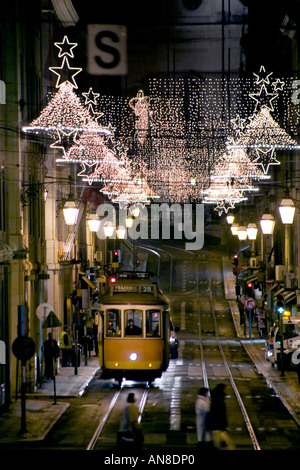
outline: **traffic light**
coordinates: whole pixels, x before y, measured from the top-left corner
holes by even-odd
[[[246,295],[249,297],[253,297],[254,295],[254,290],[253,283],[251,282],[247,282],[246,289]]]
[[[119,261],[119,254],[118,250],[114,250],[116,251],[113,251],[113,255],[112,262],[118,263]]]
[[[238,266],[239,262],[238,256],[236,253],[233,257],[233,265]]]
[[[291,312],[287,310],[286,309],[283,313],[283,318],[289,319],[291,316]]]
[[[119,267],[120,259],[120,250],[114,250],[112,253],[112,266],[113,268],[117,268]]]
[[[276,312],[279,314],[283,314],[284,310],[285,312],[284,303],[280,300],[278,300],[276,306]]]

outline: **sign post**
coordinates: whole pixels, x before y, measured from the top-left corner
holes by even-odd
[[[244,305],[247,310],[248,310],[249,320],[249,338],[251,341],[252,329],[252,312],[256,307],[256,301],[255,299],[251,297],[247,297],[246,299],[245,297]]]
[[[27,432],[26,425],[26,361],[30,359],[34,355],[35,351],[35,344],[33,340],[27,336],[18,336],[14,341],[12,345],[12,350],[14,354],[17,358],[21,360],[22,375],[21,390],[21,424],[20,433],[24,433]]]

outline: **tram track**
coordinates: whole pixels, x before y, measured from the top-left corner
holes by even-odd
[[[214,329],[214,337],[221,356],[222,361],[226,370],[231,386],[243,416],[244,421],[252,443],[254,450],[261,450],[258,440],[255,433],[254,428],[248,415],[246,407],[240,394],[234,378],[230,369],[224,350],[222,343],[220,340],[218,325],[214,305],[212,281],[212,276],[209,268],[209,298],[210,310],[213,321]],[[199,329],[200,349],[201,361],[204,386],[210,390],[209,379],[206,364],[203,340],[204,340],[201,320],[199,296],[199,288],[197,288],[197,312]],[[197,267],[196,272],[199,273],[198,265],[199,261],[197,259]]]
[[[137,403],[140,408],[140,421],[145,413],[146,449],[150,449],[155,445],[164,446],[190,446],[191,436],[188,441],[183,437],[186,433],[193,437],[193,420],[185,415],[182,407],[192,410],[188,402],[182,400],[182,393],[194,395],[194,384],[199,380],[209,390],[213,388],[217,380],[226,383],[228,389],[229,431],[238,448],[250,450],[267,450],[272,448],[274,442],[280,442],[287,449],[294,445],[293,427],[286,431],[279,424],[280,418],[289,419],[283,415],[279,404],[271,391],[267,392],[263,377],[258,376],[256,369],[243,348],[241,343],[235,336],[235,332],[228,303],[221,292],[222,286],[221,271],[218,260],[209,261],[199,258],[193,252],[189,253],[190,268],[196,278],[195,289],[183,292],[173,290],[172,303],[177,309],[175,317],[179,321],[183,312],[185,316],[181,339],[181,354],[178,360],[171,363],[162,380],[157,382],[155,387],[147,388],[142,395],[139,387],[130,389],[136,393]],[[121,410],[125,405],[126,385],[114,394],[88,445],[87,450],[110,448],[116,448],[117,421],[120,417]],[[174,445],[168,441],[168,430],[178,437]],[[170,247],[168,256],[176,259],[175,247]],[[276,413],[277,429],[273,421],[273,409]],[[155,417],[159,409],[160,418]],[[191,389],[186,389],[188,383]]]
[[[86,450],[94,450],[97,445],[98,445],[104,431],[105,426],[106,426],[113,411],[121,408],[120,402],[120,398],[123,398],[122,402],[124,407],[124,398],[120,396],[124,395],[126,390],[129,388],[121,386],[121,388],[115,392],[112,398],[106,411],[102,417],[95,431],[86,448]],[[142,394],[141,398],[138,398],[138,403],[135,405],[138,406],[139,415],[138,419],[138,423],[141,423],[143,414],[146,404],[148,396],[149,390],[149,385],[147,384],[145,389]],[[135,393],[135,397],[140,395],[140,389],[130,387],[131,392]]]

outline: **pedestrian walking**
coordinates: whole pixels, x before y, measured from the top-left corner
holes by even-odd
[[[211,436],[210,429],[208,429],[208,423],[207,419],[209,414],[210,407],[209,392],[208,388],[202,386],[199,390],[195,404],[196,423],[197,437],[198,445],[197,443],[197,448],[200,449],[207,447],[209,442],[211,442]]]
[[[48,333],[47,340],[45,340],[43,347],[44,358],[45,362],[45,377],[48,379],[53,379],[55,374],[54,365],[59,355],[59,349],[56,340],[53,339],[51,333]]]
[[[128,394],[127,400],[127,404],[124,409],[122,413],[120,425],[120,429],[118,435],[118,444],[126,448],[130,447],[138,450],[142,448],[144,438],[143,437],[141,425],[139,422],[139,413],[138,409],[135,404],[135,396],[132,392]]]
[[[226,446],[228,450],[234,450],[235,448],[234,444],[231,438],[228,433],[227,429],[228,425],[227,414],[227,409],[225,401],[226,397],[226,393],[225,391],[226,385],[222,383],[217,385],[211,393],[211,403],[209,417],[209,425],[211,429],[213,438],[214,447],[217,449],[221,449]]]
[[[60,334],[60,346],[59,346],[62,353],[62,367],[64,367],[71,366],[72,354],[72,345],[70,333],[70,329],[69,329],[68,325],[65,325],[63,330]]]

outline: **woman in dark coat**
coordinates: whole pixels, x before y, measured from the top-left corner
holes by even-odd
[[[234,450],[235,448],[234,444],[227,431],[228,424],[227,415],[227,410],[225,401],[226,397],[226,393],[225,391],[226,385],[222,383],[217,385],[211,393],[211,403],[209,417],[209,426],[212,431],[213,435],[214,446],[218,449],[223,448],[222,443],[225,443],[229,450]]]

